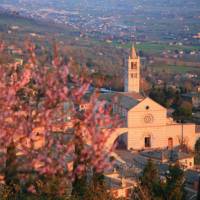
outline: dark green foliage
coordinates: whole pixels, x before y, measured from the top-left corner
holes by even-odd
[[[4,174],[5,176],[6,191],[10,191],[8,193],[8,199],[17,199],[18,194],[19,190],[19,184],[18,171],[17,173],[18,168],[16,152],[16,148],[14,143],[13,140],[7,148],[6,163]]]
[[[180,105],[180,107],[179,105],[174,113],[174,116],[176,120],[181,120],[183,121],[191,119],[192,115],[192,104],[189,102],[183,101]]]
[[[144,169],[142,175],[140,179],[141,182],[139,186],[135,189],[134,194],[134,200],[144,199],[153,200],[185,200],[184,181],[185,181],[184,177],[184,173],[180,168],[178,165],[172,166],[170,166],[168,171],[165,176],[161,179],[160,178],[157,169],[155,165],[152,161],[148,161],[147,165]]]
[[[158,171],[154,163],[150,160],[149,160],[143,171],[142,175],[140,179],[141,183],[141,187],[142,187],[146,194],[150,195],[153,198],[151,199],[155,198],[156,188],[157,184],[158,186],[159,180],[159,176]]]
[[[176,119],[174,120],[181,121],[179,120],[186,121],[191,120],[192,114],[192,108],[193,108],[191,103],[187,101],[184,101],[181,96],[181,92],[172,88],[168,88],[165,86],[162,88],[157,88],[153,87],[149,94],[150,98],[151,98],[160,104],[167,108],[171,107],[172,108],[175,110],[173,114],[173,117]]]
[[[93,171],[93,175],[92,179],[94,186],[97,185],[103,185],[104,183],[104,178],[105,178],[103,174],[104,173],[96,172],[94,169]]]
[[[22,184],[18,184],[16,188],[17,190],[13,191],[13,186],[4,185],[0,185],[0,200],[78,200],[76,199],[71,197],[70,192],[71,187],[70,186],[65,176],[57,175],[33,176],[32,178],[30,174],[29,178],[26,183]]]
[[[16,150],[14,142],[11,142],[7,149],[6,163],[5,172],[5,181],[7,185],[18,184],[19,182],[17,175],[17,161]]]
[[[154,86],[150,92],[149,97],[156,101],[157,102],[165,107],[169,108],[169,107],[174,105],[176,102],[178,97],[179,99],[180,95],[176,90],[175,90],[171,88],[165,88],[167,87],[161,88],[156,88]]]
[[[196,142],[195,147],[195,164],[199,165],[200,163],[200,140],[199,138]]]
[[[166,196],[168,200],[183,200],[185,196],[184,187],[184,180],[185,182],[184,176],[184,172],[182,171],[178,165],[174,165],[176,166],[170,166],[169,171],[169,172],[166,176],[166,191]]]
[[[82,199],[79,200],[114,200],[114,198],[110,192],[108,190],[107,186],[106,186],[104,177],[103,173],[97,172],[95,171],[97,170],[93,169],[93,175],[91,180],[87,185],[87,189],[86,187],[85,193]]]
[[[85,161],[82,161],[81,157],[81,153],[83,148],[84,143],[82,139],[78,133],[79,129],[79,125],[77,125],[75,133],[75,153],[77,157],[74,163],[73,168],[75,176],[74,174],[74,180],[72,184],[72,195],[78,198],[82,198],[84,196],[86,189],[87,182],[86,171],[82,172],[82,174],[77,174],[76,170],[80,165],[84,165],[85,167]]]
[[[46,176],[41,176],[33,182],[35,184],[33,185],[35,190],[34,196],[37,198],[40,198],[46,200],[65,200],[63,199],[71,194],[69,193],[70,187],[67,181],[66,180],[65,175],[44,175]]]
[[[114,199],[110,193],[108,191],[107,187],[103,184],[95,184],[95,186],[92,182],[92,184],[89,184],[85,193],[82,199],[79,200],[114,200]]]
[[[67,181],[68,179],[63,175],[51,175],[39,176],[33,173],[25,174],[28,178],[22,182],[20,182],[20,176],[23,174],[19,172],[19,166],[16,153],[16,148],[14,142],[11,142],[7,149],[6,165],[4,170],[5,180],[5,184],[0,185],[0,200],[67,200],[67,197],[70,197],[70,187]],[[73,198],[68,200],[74,200]]]
[[[86,180],[86,176],[82,176],[80,177],[76,176],[72,186],[73,187],[72,194],[74,196],[81,199],[85,195],[86,191],[86,183],[87,185]]]
[[[200,178],[199,176],[198,187],[198,191],[196,200],[200,200]]]

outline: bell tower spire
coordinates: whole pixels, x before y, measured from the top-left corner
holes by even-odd
[[[124,86],[125,92],[134,92],[139,93],[140,91],[140,58],[137,54],[134,45],[132,45],[132,47],[128,60],[128,68],[126,69],[125,76],[125,81]]]
[[[134,44],[132,44],[131,53],[131,58],[133,59],[137,58],[137,54],[135,49]]]

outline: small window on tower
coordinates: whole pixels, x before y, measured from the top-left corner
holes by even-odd
[[[131,62],[131,69],[137,69],[137,63]]]
[[[137,74],[135,73],[131,73],[131,78],[137,78]]]
[[[133,61],[131,64],[131,69],[135,68],[134,67]]]

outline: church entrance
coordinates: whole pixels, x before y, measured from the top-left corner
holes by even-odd
[[[151,146],[151,137],[149,136],[147,137],[145,137],[144,140],[145,148],[150,148]]]
[[[168,138],[168,149],[172,149],[173,147],[173,138],[169,137],[171,138]]]

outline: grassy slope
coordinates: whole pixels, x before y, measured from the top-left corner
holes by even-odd
[[[153,64],[155,65],[151,65],[152,69],[155,71],[165,71],[171,73],[179,73],[183,74],[189,72],[200,72],[200,68],[198,67],[191,67],[180,65],[175,65],[159,64]]]

